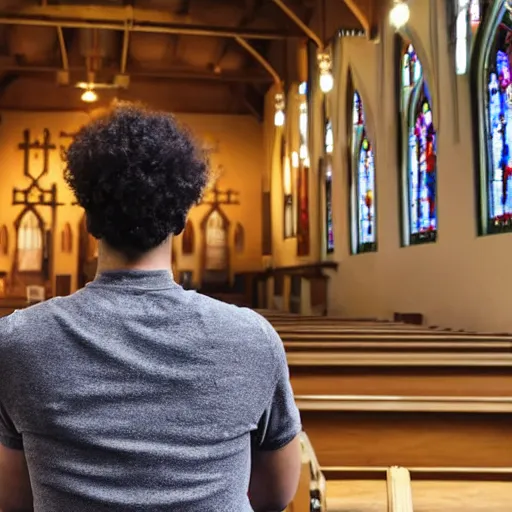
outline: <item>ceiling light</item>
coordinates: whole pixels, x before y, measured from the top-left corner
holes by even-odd
[[[98,100],[98,96],[94,90],[90,89],[86,90],[85,90],[81,96],[81,100],[87,103],[92,103],[97,101]]]
[[[284,112],[280,110],[279,110],[275,112],[274,121],[274,125],[277,127],[282,127],[284,124],[285,119]]]
[[[320,73],[320,81],[319,79],[320,89],[321,89],[323,93],[327,93],[331,91],[333,87],[334,83],[334,80],[332,75],[330,72]]]
[[[409,7],[407,3],[401,0],[395,0],[394,6],[392,8],[389,15],[390,23],[395,29],[399,29],[406,25],[409,20],[410,16],[410,11]]]
[[[285,107],[284,94],[282,93],[277,93],[275,96],[275,107],[274,124],[276,127],[280,127],[284,125],[285,120],[285,116],[284,111]]]
[[[331,91],[334,85],[334,81],[332,73],[332,63],[331,58],[329,53],[325,52],[320,52],[317,57],[318,61],[319,71],[319,84],[320,88],[323,93],[327,93]]]

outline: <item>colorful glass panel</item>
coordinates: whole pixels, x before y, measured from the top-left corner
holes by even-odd
[[[472,0],[470,1],[469,12],[469,17],[471,25],[477,25],[480,23],[481,19],[481,12],[480,1],[482,0]]]
[[[297,188],[298,194],[297,209],[297,256],[307,256],[310,251],[309,220],[309,203],[308,176],[310,163],[308,145],[308,130],[309,124],[307,98],[307,85],[304,81],[299,87],[299,154],[298,177]]]
[[[412,87],[416,85],[422,78],[422,68],[421,63],[414,49],[413,45],[408,45],[402,59],[402,87]]]
[[[375,200],[375,165],[373,147],[367,135],[365,124],[364,108],[359,93],[355,92],[353,98],[352,120],[353,124],[352,147],[355,178],[354,182],[353,198],[355,209],[355,220],[357,224],[355,232],[357,236],[357,243],[354,248],[356,252],[376,251],[376,223]]]
[[[511,153],[512,137],[512,87],[511,70],[512,48],[512,24],[509,12],[505,12],[502,22],[498,26],[488,65],[489,74],[487,80],[487,124],[489,141],[488,146],[487,195],[488,227],[490,231],[508,230],[512,228],[512,157]]]
[[[409,185],[409,215],[411,240],[431,239],[437,230],[436,199],[436,136],[433,124],[432,114],[427,86],[423,83],[421,96],[416,103],[415,124],[410,129]]]
[[[407,199],[407,210],[406,214],[408,229],[406,244],[436,241],[437,232],[437,192],[436,175],[437,171],[436,160],[436,133],[434,128],[430,95],[423,74],[421,63],[412,45],[408,44],[406,48],[402,62],[402,77],[414,77],[408,81],[403,78],[402,89],[402,111],[407,129],[408,148],[407,148],[404,185]],[[408,62],[414,63],[414,71],[406,71],[405,66],[405,56],[408,56]]]
[[[332,163],[333,143],[333,138],[332,125],[330,121],[327,121],[325,128],[325,177],[324,175],[325,183],[325,210],[326,248],[328,253],[334,252],[334,232],[333,223],[332,200]]]

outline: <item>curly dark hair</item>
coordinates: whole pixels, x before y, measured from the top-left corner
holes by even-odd
[[[130,256],[135,256],[158,246],[172,234],[179,234],[184,229],[187,213],[192,206],[199,201],[208,180],[208,171],[206,162],[189,132],[178,124],[172,115],[129,104],[118,104],[106,114],[83,127],[75,137],[66,154],[67,165],[65,173],[65,179],[86,213],[88,231],[96,238],[104,240],[110,246]]]

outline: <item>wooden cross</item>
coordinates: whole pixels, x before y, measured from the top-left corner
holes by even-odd
[[[55,150],[56,146],[50,142],[50,133],[48,129],[44,129],[43,142],[41,142],[37,139],[31,143],[30,132],[28,129],[23,131],[23,141],[17,147],[24,152],[24,163],[23,174],[30,179],[31,182],[26,189],[13,188],[13,195],[12,204],[30,206],[39,205],[56,207],[60,205],[57,201],[57,188],[55,183],[50,188],[46,189],[41,186],[39,182],[41,178],[47,174],[49,169],[49,159],[50,151]],[[39,173],[32,173],[30,163],[30,152],[34,150],[39,151],[43,150],[43,160],[42,167]]]
[[[28,177],[33,181],[37,181],[48,172],[49,156],[49,151],[56,149],[55,145],[50,143],[50,132],[45,127],[42,144],[37,138],[34,142],[30,142],[30,130],[27,129],[23,131],[23,142],[19,143],[18,148],[24,152],[24,175]],[[41,171],[39,175],[33,175],[30,171],[30,150],[43,150],[43,163]]]
[[[215,207],[221,205],[239,205],[239,192],[232,190],[234,189],[220,190],[217,186],[217,184],[215,184],[214,188],[206,193],[203,199],[200,204],[210,205]]]

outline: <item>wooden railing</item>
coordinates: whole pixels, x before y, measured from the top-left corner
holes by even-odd
[[[337,270],[338,264],[334,262],[323,262],[319,263],[282,267],[273,267],[261,272],[254,272],[240,273],[235,276],[235,280],[239,293],[242,289],[247,301],[255,308],[259,308],[306,314],[325,315],[327,311],[328,283],[328,277],[325,273],[326,270]]]

